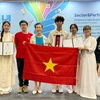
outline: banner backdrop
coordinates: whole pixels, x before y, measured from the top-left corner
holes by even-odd
[[[64,23],[63,28],[70,33],[69,28],[70,24],[75,23],[78,25],[79,29],[78,34],[84,35],[83,34],[83,30],[84,25],[90,25],[92,28],[92,34],[96,39],[100,34],[100,10],[99,12],[100,6],[100,1],[82,2],[74,2],[63,0],[60,1],[56,0],[51,1],[47,0],[41,2],[40,1],[26,2],[0,2],[0,27],[2,24],[2,22],[6,20],[9,20],[7,21],[11,22],[11,30],[10,28],[11,33],[15,34],[18,31],[20,31],[19,25],[19,21],[23,19],[23,20],[27,20],[29,22],[29,26],[28,31],[35,33],[34,30],[34,24],[38,22],[41,22],[43,25],[44,26],[43,33],[45,36],[48,36],[49,32],[54,29],[56,28],[54,22],[54,18],[58,15],[60,15],[64,17],[65,18],[65,22]],[[1,26],[0,28],[1,31]]]

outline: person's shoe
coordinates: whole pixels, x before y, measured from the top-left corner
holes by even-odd
[[[26,85],[23,86],[23,91],[24,93],[28,93],[28,86]]]
[[[41,94],[42,92],[41,88],[40,90],[39,88],[38,93]]]
[[[3,92],[4,95],[10,94],[10,92],[8,91]]]
[[[73,91],[69,90],[71,91],[66,91],[70,94],[74,92]]]
[[[22,93],[23,91],[23,87],[19,87],[18,92],[18,93]]]
[[[35,90],[31,93],[34,94],[38,93],[37,92],[37,90]]]
[[[3,95],[4,94],[3,91],[0,90],[0,95]]]
[[[52,89],[52,93],[56,94],[55,93],[57,92],[56,89]]]
[[[61,88],[59,88],[58,91],[59,93],[63,93],[63,89]]]
[[[68,85],[70,86],[67,86],[67,92],[71,94],[72,92],[73,94],[74,89],[72,85]]]

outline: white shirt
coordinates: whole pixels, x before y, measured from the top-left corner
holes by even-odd
[[[48,37],[48,43],[52,44],[53,40],[53,36],[56,35],[63,35],[65,40],[68,36],[68,32],[64,31],[66,30],[57,31],[59,30],[54,30],[52,31],[51,31]]]

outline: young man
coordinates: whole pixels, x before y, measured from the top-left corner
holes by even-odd
[[[64,29],[63,31],[62,26],[64,22],[64,18],[61,16],[57,16],[55,19],[55,23],[57,27],[56,30],[52,30],[49,35],[48,38],[49,45],[50,43],[52,46],[53,40],[53,36],[56,35],[63,35],[63,36],[65,40],[68,36],[68,34]],[[56,93],[56,89],[58,88],[59,93],[63,93],[63,90],[61,85],[57,84],[53,84],[52,87],[52,93]],[[58,45],[57,44],[57,46],[58,46]]]
[[[19,23],[21,30],[22,31],[15,34],[15,38],[16,52],[16,58],[17,62],[18,74],[19,84],[19,88],[18,93],[23,93],[21,92],[27,93],[28,91],[28,84],[29,84],[28,80],[23,80],[22,77],[24,65],[24,59],[25,45],[24,47],[25,42],[30,42],[30,39],[32,35],[31,33],[27,32],[28,24],[28,22],[24,20],[20,21]]]

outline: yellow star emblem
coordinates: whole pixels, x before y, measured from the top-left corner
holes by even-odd
[[[42,63],[46,65],[46,67],[45,71],[50,70],[53,72],[54,72],[54,66],[58,65],[57,64],[52,62],[52,61],[51,57],[48,63],[44,62]]]

